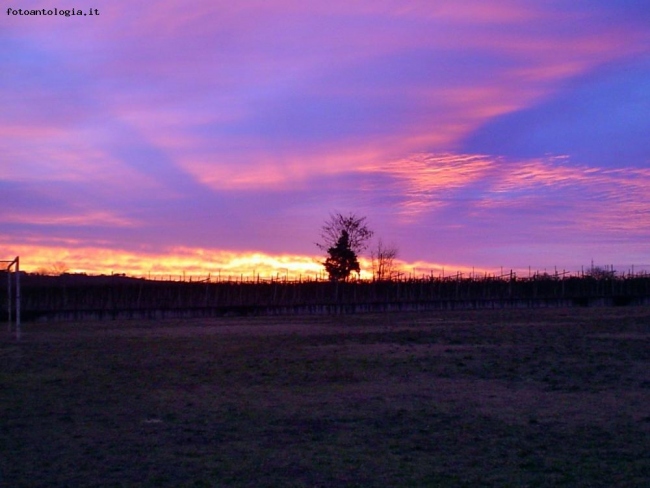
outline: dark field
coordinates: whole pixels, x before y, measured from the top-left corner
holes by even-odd
[[[650,487],[650,308],[625,308],[500,310],[322,317],[238,318],[155,322],[131,321],[26,326],[20,344],[5,329],[0,332],[0,486],[245,486],[256,487],[521,486]]]

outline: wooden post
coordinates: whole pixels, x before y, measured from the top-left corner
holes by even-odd
[[[513,293],[513,271],[511,268],[510,273],[509,286],[508,291],[509,299],[512,299]]]

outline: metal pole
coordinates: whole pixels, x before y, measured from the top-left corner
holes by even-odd
[[[19,259],[18,255],[15,259],[16,267],[16,339],[20,341],[21,335],[21,321],[20,284],[20,272]]]
[[[12,292],[11,271],[11,267],[12,263],[8,265],[6,269],[7,273],[7,299],[8,321],[8,332],[11,332],[12,328],[11,321],[12,323]]]

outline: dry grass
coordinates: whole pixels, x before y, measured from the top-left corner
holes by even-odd
[[[20,344],[4,331],[0,337],[0,486],[319,486],[628,486],[650,485],[650,310],[646,308],[612,309],[524,310],[314,317],[223,319],[211,321],[111,322],[27,326]]]

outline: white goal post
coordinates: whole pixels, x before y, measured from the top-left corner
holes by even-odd
[[[7,307],[9,332],[12,332],[12,302],[15,302],[15,327],[16,339],[20,341],[21,333],[21,309],[20,305],[21,301],[20,292],[20,267],[19,258],[18,256],[11,260],[0,260],[0,264],[4,265],[7,276]],[[12,283],[12,272],[15,277],[14,283]],[[12,293],[15,288],[15,294]]]

